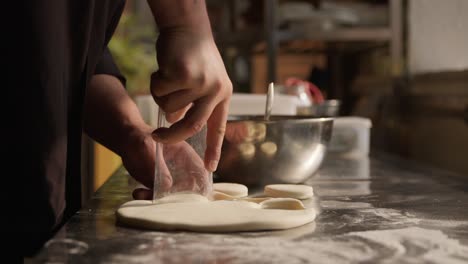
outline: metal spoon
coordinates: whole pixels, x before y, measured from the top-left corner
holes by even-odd
[[[274,84],[275,83],[271,82],[268,87],[266,103],[265,109],[265,113],[264,120],[269,121],[272,109],[274,98]]]

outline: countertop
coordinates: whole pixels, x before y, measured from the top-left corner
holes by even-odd
[[[468,263],[468,177],[427,167],[391,156],[380,154],[369,158],[351,159],[328,157],[317,174],[306,182],[313,186],[316,197],[308,202],[308,206],[318,206],[320,213],[315,222],[300,227],[282,231],[217,234],[182,232],[160,232],[140,230],[117,226],[114,214],[119,205],[131,199],[131,193],[134,182],[123,168],[119,169],[95,194],[90,202],[69,221],[43,248],[35,258],[29,259],[25,263],[233,263],[338,263],[361,262],[375,263],[381,261],[400,263]]]

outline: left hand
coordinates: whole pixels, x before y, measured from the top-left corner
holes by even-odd
[[[164,144],[159,156],[160,157],[159,166],[161,178],[158,192],[169,192],[192,191],[206,195],[211,191],[211,188],[208,171],[205,169],[203,161],[191,146],[187,142],[183,141],[175,144]],[[151,135],[152,129],[148,127],[134,132],[129,136],[129,142],[126,146],[122,154],[122,158],[123,164],[132,177],[149,189],[138,188],[133,193],[134,199],[153,199],[153,193],[156,144]]]

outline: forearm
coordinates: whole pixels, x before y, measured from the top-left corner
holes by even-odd
[[[84,128],[86,133],[95,140],[120,155],[125,148],[125,144],[131,144],[129,141],[130,135],[141,132],[143,130],[150,130],[149,126],[145,124],[136,105],[127,93],[122,84],[116,77],[104,74],[98,74],[93,76],[86,94],[84,112]]]
[[[206,7],[205,0],[147,0],[156,22],[161,32],[167,29],[173,29],[196,28],[201,33],[211,33],[211,29]]]

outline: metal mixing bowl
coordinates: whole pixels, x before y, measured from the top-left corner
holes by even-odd
[[[216,181],[236,182],[251,186],[258,186],[271,183],[301,183],[313,175],[321,165],[330,139],[333,125],[333,118],[317,118],[305,116],[271,116],[269,121],[263,120],[263,116],[231,116],[227,124],[226,133],[222,149],[221,158],[214,179]]]

